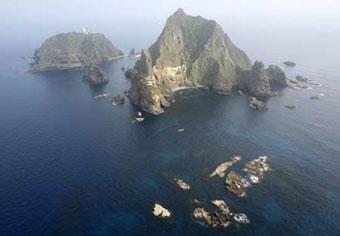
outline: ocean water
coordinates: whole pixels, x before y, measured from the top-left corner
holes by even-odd
[[[139,110],[126,100],[124,105],[115,107],[107,100],[94,100],[94,96],[102,93],[121,94],[130,87],[120,68],[134,65],[134,60],[123,58],[103,66],[111,79],[110,83],[100,88],[92,88],[81,81],[82,72],[54,73],[35,75],[26,73],[29,61],[21,59],[22,55],[30,55],[43,39],[31,39],[25,44],[23,39],[1,46],[0,77],[0,235],[238,235],[340,235],[340,122],[340,62],[339,47],[334,46],[336,38],[312,37],[303,34],[293,35],[291,39],[265,35],[259,38],[254,34],[246,34],[235,32],[231,38],[249,54],[252,60],[261,59],[267,64],[273,63],[281,65],[282,61],[293,60],[297,62],[296,68],[284,68],[289,79],[301,74],[319,82],[323,85],[311,90],[297,90],[286,89],[283,96],[267,99],[268,111],[261,113],[248,108],[245,96],[219,96],[212,94],[195,94],[178,97],[176,103],[162,115],[157,117],[145,114],[146,122],[139,124],[132,122],[135,114]],[[236,155],[242,155],[243,159],[234,169],[240,170],[244,163],[261,155],[269,155],[271,170],[263,182],[249,189],[248,197],[240,200],[226,191],[223,179],[207,177],[218,164]],[[194,197],[207,202],[213,199],[224,199],[234,211],[246,213],[251,221],[249,225],[234,225],[225,230],[209,229],[193,222],[190,216]],[[154,202],[159,202],[174,212],[174,219],[168,222],[161,221],[151,215],[152,207]],[[170,174],[181,178],[192,185],[192,191],[184,193],[166,179]],[[312,101],[309,97],[321,93],[326,94],[320,101]],[[294,110],[285,109],[285,104],[294,104],[298,107]],[[186,129],[181,134],[176,131],[180,128]]]

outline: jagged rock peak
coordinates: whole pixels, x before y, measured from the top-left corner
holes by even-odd
[[[131,82],[130,97],[131,101],[146,111],[155,114],[163,113],[163,107],[169,106],[173,100],[173,93],[183,88],[205,86],[211,87],[214,91],[225,94],[230,94],[233,87],[238,86],[241,82],[240,72],[244,70],[250,69],[251,65],[248,56],[243,51],[236,47],[222,29],[215,21],[205,19],[200,16],[193,16],[187,15],[181,8],[167,19],[165,26],[157,41],[147,49],[143,50],[142,55],[135,68],[137,73]]]
[[[178,15],[178,16],[182,15],[186,15],[185,10],[184,12],[183,8],[178,8],[174,13],[173,15]]]

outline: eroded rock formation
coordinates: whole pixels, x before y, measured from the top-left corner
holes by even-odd
[[[186,15],[182,9],[178,9],[173,15],[168,18],[164,29],[156,42],[150,47],[142,51],[141,58],[136,64],[135,68],[137,73],[131,81],[130,98],[133,103],[139,106],[145,111],[155,114],[159,114],[163,112],[163,108],[171,105],[171,97],[175,91],[186,88],[205,86],[211,87],[214,91],[224,94],[230,94],[234,86],[240,85],[240,71],[251,68],[250,60],[244,52],[235,46],[219,25],[214,20],[207,20],[197,15],[197,17]]]
[[[248,57],[242,50],[236,47],[227,35],[223,31],[220,25],[214,21],[205,19],[199,16],[194,17],[186,14],[181,8],[168,18],[165,26],[157,41],[147,49],[142,50],[141,58],[135,65],[135,73],[131,81],[131,87],[129,93],[129,98],[135,105],[139,106],[145,111],[157,115],[164,112],[164,108],[169,106],[174,102],[173,95],[176,91],[188,88],[208,87],[217,93],[227,95],[231,93],[233,88],[239,88],[247,90],[255,96],[270,96],[274,95],[273,90],[277,85],[286,86],[286,78],[284,73],[278,66],[271,66],[266,70],[261,62],[256,62],[252,67]]]

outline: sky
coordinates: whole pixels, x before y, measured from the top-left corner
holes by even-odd
[[[137,0],[2,0],[0,3],[0,11],[3,22],[8,23],[14,22],[19,23],[40,24],[49,22],[53,24],[68,22],[94,21],[99,22],[109,22],[116,21],[120,19],[135,18],[158,19],[164,18],[180,7],[184,8],[188,13],[196,15],[204,15],[211,18],[220,18],[229,17],[229,19],[248,22],[253,21],[264,24],[273,23],[278,23],[282,24],[286,22],[292,23],[331,24],[340,20],[340,0],[229,0]]]
[[[15,38],[20,39],[37,39],[41,41],[47,37],[60,32],[78,31],[83,27],[87,27],[96,32],[102,32],[117,43],[121,48],[128,48],[133,42],[140,42],[138,46],[143,47],[153,42],[159,34],[165,22],[166,18],[180,7],[184,9],[188,14],[197,15],[216,20],[233,37],[240,38],[244,35],[251,34],[273,35],[281,32],[290,35],[307,31],[311,39],[314,34],[321,34],[331,38],[334,33],[340,29],[340,0],[203,0],[82,0],[0,0],[0,28],[3,40],[11,41]]]

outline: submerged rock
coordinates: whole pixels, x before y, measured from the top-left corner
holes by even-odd
[[[97,66],[90,66],[87,71],[87,73],[84,77],[84,80],[88,82],[92,85],[98,85],[108,83],[109,81],[104,71],[103,71]]]
[[[99,65],[122,55],[121,51],[113,46],[113,45],[103,34],[95,33],[81,33],[74,32],[70,33],[66,33],[58,34],[46,40],[39,49],[35,51],[34,60],[35,60],[30,71],[34,73],[49,71],[55,71],[75,69],[82,69],[87,66],[92,65]]]
[[[313,87],[320,86],[320,85],[321,84],[316,81],[311,80],[306,77],[304,77],[300,75],[298,75],[297,77],[296,75],[296,80],[288,80],[288,87],[295,89],[312,89]]]
[[[119,95],[117,96],[112,97],[112,103],[114,106],[119,105],[125,104],[124,103],[125,100],[123,96]]]
[[[296,78],[297,81],[303,82],[307,82],[310,80],[306,77],[304,77],[300,75],[297,75]]]
[[[286,108],[291,109],[295,109],[296,107],[297,106],[290,104],[285,105]]]
[[[233,219],[239,223],[244,224],[248,224],[250,222],[247,216],[248,215],[246,215],[243,213],[239,213],[235,214],[233,218],[235,218]]]
[[[231,161],[225,162],[221,164],[208,176],[213,177],[215,176],[218,175],[221,177],[224,177],[226,172],[228,169],[228,168],[232,166],[236,163],[241,160],[241,156],[235,156]]]
[[[165,208],[161,205],[157,203],[155,203],[153,209],[153,215],[158,217],[161,218],[167,218],[171,217],[172,214],[171,213],[168,209]]]
[[[292,61],[286,61],[282,63],[289,67],[295,67],[296,65],[296,63]]]
[[[111,95],[106,93],[104,94],[100,94],[95,96],[94,99],[100,99],[105,98]]]
[[[320,100],[320,97],[318,95],[314,95],[309,98],[312,100]]]
[[[266,111],[267,109],[266,105],[264,104],[265,103],[259,100],[255,97],[249,97],[248,99],[248,103],[249,107],[250,107],[257,110],[262,111]]]

